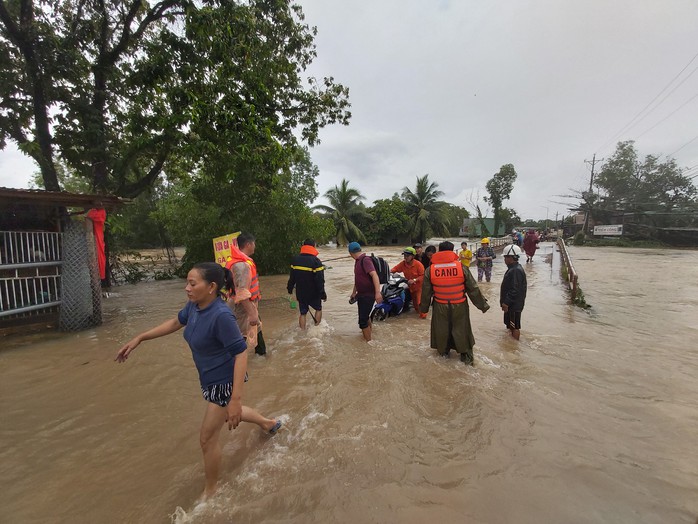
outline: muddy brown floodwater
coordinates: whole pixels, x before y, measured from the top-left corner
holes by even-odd
[[[412,312],[376,325],[372,346],[362,342],[354,308],[346,302],[352,286],[352,260],[348,257],[327,263],[328,296],[322,324],[302,334],[286,297],[286,275],[262,278],[262,314],[270,353],[266,358],[251,356],[244,402],[286,422],[278,435],[270,439],[254,427],[241,427],[225,436],[221,491],[208,505],[194,505],[204,483],[197,431],[205,409],[190,353],[180,333],[142,344],[125,365],[112,362],[117,349],[136,333],[175,315],[186,300],[183,281],[152,282],[120,287],[104,304],[104,326],[75,334],[51,333],[0,340],[0,522],[164,522],[422,523],[427,522],[696,523],[698,503],[698,251],[570,248],[591,311],[569,305],[556,253],[552,265],[543,261],[554,245],[544,243],[533,264],[525,264],[529,285],[520,343],[508,337],[497,302],[504,263],[497,258],[492,282],[481,285],[493,308],[486,314],[471,310],[476,341],[474,369],[454,358],[441,360],[429,346],[429,323]],[[375,248],[393,264],[400,260],[400,248]],[[324,247],[320,256],[327,260],[345,253]]]

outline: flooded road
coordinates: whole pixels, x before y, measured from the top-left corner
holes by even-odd
[[[373,345],[362,342],[355,307],[346,303],[354,281],[350,257],[327,262],[327,297],[322,324],[302,334],[286,297],[286,276],[262,277],[262,311],[269,356],[251,356],[244,401],[269,416],[281,417],[286,424],[276,437],[266,437],[255,427],[242,426],[225,437],[221,492],[206,506],[194,506],[203,486],[203,466],[197,437],[204,407],[191,354],[180,333],[143,343],[125,365],[112,362],[117,349],[134,335],[175,315],[186,301],[183,281],[154,282],[122,287],[104,303],[104,326],[77,334],[52,333],[0,340],[0,522],[194,522],[395,523],[452,522],[695,523],[698,515],[698,310],[698,251],[583,248],[570,249],[588,303],[594,307],[587,312],[568,304],[556,252],[552,265],[543,261],[554,245],[542,244],[533,264],[525,264],[529,285],[519,344],[507,334],[497,302],[504,263],[497,257],[492,282],[480,285],[493,308],[485,314],[470,308],[476,341],[474,369],[454,358],[442,359],[429,346],[429,323],[412,312],[375,325]],[[400,261],[400,248],[375,248],[391,265]],[[344,251],[324,248],[319,255],[325,260],[344,255]]]

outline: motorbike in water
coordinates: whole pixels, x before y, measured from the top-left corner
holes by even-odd
[[[407,280],[401,274],[391,274],[387,283],[382,285],[381,292],[383,298],[383,302],[379,304],[375,304],[370,314],[371,321],[382,321],[391,316],[396,316],[402,313],[406,308],[406,295],[408,288]]]

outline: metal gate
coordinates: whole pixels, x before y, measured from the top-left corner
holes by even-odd
[[[0,319],[22,319],[48,314],[57,314],[61,301],[60,295],[62,259],[62,233],[35,231],[0,231]]]

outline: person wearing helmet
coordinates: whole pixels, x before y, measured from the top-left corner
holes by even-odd
[[[416,255],[416,250],[411,247],[406,247],[403,251],[404,260],[400,262],[389,270],[392,273],[402,273],[407,280],[409,297],[406,297],[404,311],[408,311],[410,301],[418,313],[421,300],[422,283],[424,278],[424,267],[421,262],[415,259]],[[426,318],[426,315],[420,314],[420,318]]]
[[[424,258],[423,247],[422,245],[419,241],[412,246],[415,251],[415,260],[416,260],[423,263],[423,256]]]
[[[514,339],[519,340],[520,336],[521,322],[521,316],[524,306],[527,288],[526,274],[519,262],[519,258],[522,253],[521,249],[515,245],[509,245],[504,248],[503,255],[505,263],[508,268],[503,278],[500,290],[500,303],[504,316],[504,323]]]
[[[481,282],[484,276],[487,282],[490,282],[492,272],[493,260],[496,256],[493,249],[490,246],[490,239],[486,237],[481,240],[481,247],[476,252],[476,257],[478,269],[478,282]]]

